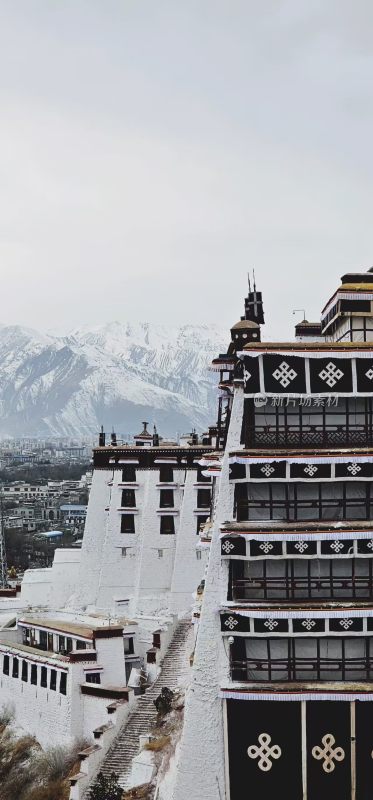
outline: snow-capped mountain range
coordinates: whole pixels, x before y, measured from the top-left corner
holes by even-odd
[[[45,334],[19,326],[0,326],[0,436],[84,436],[96,433],[102,423],[109,432],[113,427],[119,433],[137,433],[143,419],[156,424],[161,434],[171,435],[188,431],[193,427],[201,430],[216,420],[216,375],[207,370],[210,360],[220,352],[226,352],[229,333],[213,325],[172,327],[142,323],[134,325],[115,322],[101,326],[80,328],[62,336]]]

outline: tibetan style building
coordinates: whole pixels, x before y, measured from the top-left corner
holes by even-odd
[[[199,623],[192,682],[187,707],[174,800],[240,800],[244,797],[269,799],[283,794],[289,800],[370,800],[373,796],[373,288],[373,273],[343,275],[342,284],[323,309],[320,323],[299,322],[294,342],[263,343],[259,332],[263,319],[261,299],[257,294],[246,301],[245,318],[231,329],[232,339],[228,352],[214,361],[213,367],[220,371],[220,392],[228,423],[224,438],[224,449],[206,455],[203,461],[207,471],[221,469],[216,484],[209,564]]]
[[[320,322],[299,321],[293,342],[262,342],[263,304],[260,292],[250,286],[243,317],[231,327],[229,347],[211,364],[219,378],[217,420],[205,435],[167,442],[144,427],[129,445],[101,435],[93,454],[94,474],[81,549],[57,549],[52,568],[26,571],[21,589],[4,590],[0,600],[0,705],[13,704],[16,723],[45,746],[51,741],[64,746],[78,738],[87,740],[78,774],[72,776],[70,800],[84,800],[100,769],[106,775],[116,772],[121,786],[129,790],[148,783],[159,800],[268,800],[283,795],[288,800],[373,800],[373,272],[348,274],[323,309]],[[138,747],[148,741],[157,719],[153,701],[163,689],[186,687],[186,704],[180,698],[174,714],[179,726],[168,738],[166,757]]]

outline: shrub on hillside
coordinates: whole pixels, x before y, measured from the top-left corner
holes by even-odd
[[[110,777],[106,777],[100,772],[94,785],[91,789],[89,796],[89,800],[121,800],[123,793],[123,789],[118,784],[117,777],[114,772]]]

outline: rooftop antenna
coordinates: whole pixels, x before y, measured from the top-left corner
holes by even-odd
[[[251,292],[250,277],[249,271],[248,273],[248,282],[249,292]]]
[[[255,275],[255,271],[253,268],[253,282],[254,292],[256,292],[256,286]]]
[[[0,565],[0,586],[3,590],[8,587],[7,574],[8,573],[7,566],[7,562],[5,544],[5,532],[4,511],[3,494],[1,490],[0,499]]]

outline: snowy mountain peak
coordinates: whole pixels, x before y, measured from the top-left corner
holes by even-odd
[[[202,429],[214,422],[216,415],[216,393],[214,377],[206,370],[212,358],[226,349],[228,333],[214,325],[172,327],[145,323],[112,322],[102,325],[77,328],[65,335],[42,334],[37,331],[19,326],[0,326],[0,436],[17,435],[44,436],[48,434],[83,436],[96,432],[102,423],[109,430],[113,425],[119,433],[135,433],[141,419],[146,418],[157,423],[160,432],[169,435],[195,427]]]

